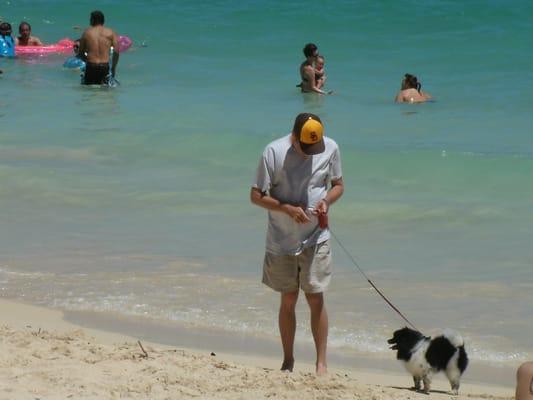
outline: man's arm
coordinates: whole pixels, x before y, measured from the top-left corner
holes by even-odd
[[[323,213],[327,213],[330,205],[336,202],[342,195],[344,191],[344,186],[343,182],[342,177],[331,181],[331,189],[327,193],[325,197],[321,200],[320,200],[315,209],[316,213],[319,214]]]
[[[87,44],[86,32],[84,32],[79,41],[79,47],[77,56],[84,61],[87,61],[87,55],[88,51]]]
[[[283,212],[293,219],[296,223],[305,223],[310,222],[310,218],[301,207],[291,205],[286,203],[282,203],[278,200],[264,193],[259,189],[252,186],[250,194],[250,199],[252,203],[271,211]]]
[[[112,45],[114,49],[113,53],[112,66],[112,75],[115,76],[116,72],[116,68],[118,63],[120,54],[119,51],[119,44],[118,37],[114,31],[112,34]]]

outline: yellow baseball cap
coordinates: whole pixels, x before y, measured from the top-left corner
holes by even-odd
[[[295,122],[293,131],[297,136],[302,150],[305,154],[312,155],[322,153],[325,149],[325,145],[323,137],[324,129],[319,117],[310,113],[302,113],[297,116]]]

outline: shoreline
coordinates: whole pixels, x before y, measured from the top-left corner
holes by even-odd
[[[330,371],[325,379],[314,377],[313,361],[301,356],[293,374],[285,374],[278,371],[280,360],[278,343],[244,336],[203,331],[203,336],[199,334],[200,330],[178,329],[173,325],[166,330],[144,321],[108,315],[102,316],[95,313],[73,313],[44,308],[0,298],[0,311],[3,316],[4,335],[26,336],[24,341],[41,340],[40,335],[53,335],[48,340],[54,342],[53,332],[70,337],[70,348],[67,353],[73,355],[88,342],[92,345],[109,347],[107,355],[112,358],[125,346],[135,354],[142,354],[137,341],[141,341],[148,354],[179,351],[207,366],[209,375],[217,375],[217,363],[235,363],[235,374],[230,378],[238,380],[251,374],[259,374],[257,379],[268,379],[260,374],[277,375],[271,385],[276,385],[279,376],[322,382],[321,391],[335,390],[329,384],[346,387],[362,392],[376,394],[376,399],[396,398],[401,399],[421,395],[408,390],[413,382],[399,362],[388,360],[369,362],[370,358],[360,359],[356,364],[353,357],[344,357],[336,351],[331,352],[329,357]],[[490,398],[494,396],[505,399],[511,399],[514,391],[514,370],[512,379],[504,384],[475,382],[466,374],[462,382],[459,398]],[[11,398],[24,398],[25,387],[13,381],[8,372],[32,361],[32,354],[25,354],[26,348],[3,348],[3,354],[16,353],[15,360],[22,365],[4,365],[0,370],[0,377],[4,376],[3,380],[9,382],[8,386],[21,393],[21,397]],[[434,378],[432,394],[449,396],[449,384],[441,373]],[[87,365],[72,355],[65,360],[75,365],[68,367],[82,375]],[[56,368],[60,368],[62,362],[47,363],[48,375],[53,376]],[[296,350],[298,354],[314,355],[313,351],[304,344]],[[214,393],[203,393],[200,398],[239,398],[219,396]],[[300,399],[304,392],[287,394],[288,398]],[[161,366],[157,360],[149,360],[164,369],[169,360],[165,359]],[[117,380],[129,378],[118,373]],[[336,398],[344,398],[342,393],[335,393]],[[109,394],[105,392],[98,394],[104,398]],[[2,346],[7,346],[6,340],[2,340]],[[108,361],[112,364],[117,364],[117,360]],[[44,388],[49,382],[44,378]],[[82,389],[76,396],[84,394]],[[212,379],[207,376],[198,379]],[[150,395],[151,398],[165,398]],[[281,384],[280,391],[286,390]],[[190,391],[189,397],[196,396]],[[392,366],[385,370],[384,365]],[[187,397],[186,389],[182,396]],[[45,354],[51,358],[50,351]],[[260,392],[259,397],[266,393]]]
[[[178,323],[151,320],[146,318],[106,313],[75,311],[65,311],[63,315],[64,320],[84,328],[131,335],[138,339],[152,343],[189,349],[197,351],[221,353],[234,357],[250,357],[267,361],[270,367],[276,369],[281,365],[282,355],[278,340],[241,333],[230,332],[217,329],[190,328]],[[328,362],[330,366],[345,369],[403,376],[405,372],[402,364],[395,359],[395,353],[391,351],[389,358],[379,354],[365,353],[329,347],[328,352]],[[516,368],[506,365],[496,366],[470,361],[470,365],[462,378],[462,382],[480,385],[512,386],[508,382],[514,382]],[[308,372],[314,372],[314,348],[310,338],[308,343],[297,339],[295,344],[296,368],[303,364]],[[438,374],[435,379],[445,381],[445,377]]]

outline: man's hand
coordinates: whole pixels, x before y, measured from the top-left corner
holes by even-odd
[[[324,199],[321,199],[317,204],[313,212],[315,215],[326,214],[327,214],[328,210],[329,210],[329,206],[328,202]]]
[[[281,207],[282,210],[293,219],[296,223],[301,224],[307,223],[311,221],[311,220],[304,210],[303,211],[302,207],[289,205],[290,204],[283,204]]]

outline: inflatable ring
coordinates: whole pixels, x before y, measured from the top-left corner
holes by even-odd
[[[35,55],[42,56],[50,54],[67,54],[73,51],[74,41],[68,38],[61,39],[61,40],[54,44],[41,46],[16,46],[15,51],[15,55]],[[129,37],[120,35],[118,39],[119,52],[124,52],[128,50],[132,45],[132,41]]]
[[[132,43],[132,41],[128,36],[120,35],[118,40],[119,46],[119,52],[121,53],[126,51],[131,47]]]
[[[55,44],[40,46],[16,46],[15,51],[15,55],[39,55],[37,56],[52,54],[56,54],[61,53],[66,54],[71,52],[73,48],[74,42],[70,39],[66,38],[59,41]]]

